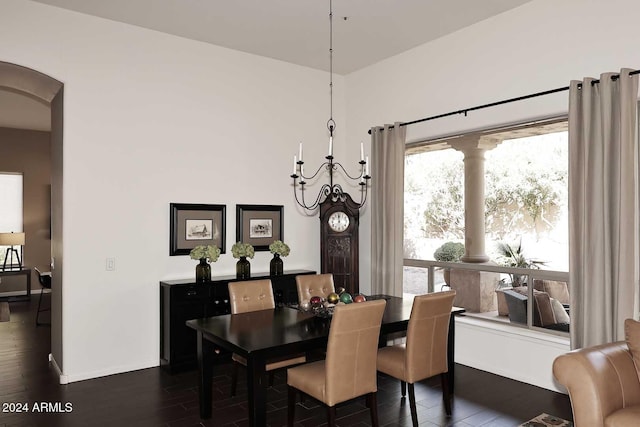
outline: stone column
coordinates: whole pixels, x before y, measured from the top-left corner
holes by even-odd
[[[481,263],[489,261],[489,257],[485,254],[485,236],[484,175],[485,151],[497,147],[497,141],[471,135],[449,144],[456,150],[463,152],[464,160],[465,190],[464,194],[465,208],[465,254],[460,260],[471,263]]]
[[[465,207],[465,253],[461,260],[468,263],[491,263],[485,252],[485,213],[484,172],[485,152],[497,146],[498,141],[481,137],[477,136],[466,136],[450,143],[451,147],[464,153],[464,161],[465,189],[464,193]],[[495,292],[500,274],[491,272],[451,269],[451,286],[457,293],[453,305],[464,307],[470,312],[487,312],[497,310],[497,301]]]

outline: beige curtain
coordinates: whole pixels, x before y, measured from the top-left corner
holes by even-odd
[[[371,143],[372,149],[371,170],[374,175],[371,181],[372,191],[371,206],[372,210],[371,253],[371,288],[373,294],[385,294],[397,296],[402,296],[403,288],[403,240],[404,218],[403,214],[404,194],[404,160],[406,129],[396,122],[393,126],[375,127],[371,129]]]
[[[633,317],[638,304],[638,215],[638,152],[636,127],[638,75],[629,76],[630,69],[624,69],[617,80],[612,80],[613,72],[600,75],[600,83],[592,84],[593,79],[587,77],[583,82],[572,81],[570,86],[569,125],[570,286],[571,298],[571,334],[572,348],[580,348],[624,339],[624,319]]]

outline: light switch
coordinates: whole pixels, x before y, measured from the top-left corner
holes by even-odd
[[[115,269],[115,258],[106,258],[106,271],[114,271]]]

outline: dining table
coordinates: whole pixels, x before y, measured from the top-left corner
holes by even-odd
[[[213,398],[212,394],[213,372],[216,367],[214,361],[219,348],[235,353],[245,358],[247,363],[247,378],[249,426],[267,426],[266,415],[267,380],[265,373],[266,364],[269,359],[302,353],[309,353],[318,349],[326,348],[330,325],[330,317],[322,316],[293,307],[286,306],[270,309],[238,314],[231,314],[187,320],[186,325],[197,332],[198,387],[200,418],[209,419],[212,415]],[[409,297],[404,298],[384,295],[371,295],[367,299],[385,299],[387,303],[381,324],[380,345],[386,345],[387,335],[406,332],[411,312],[413,299]],[[450,390],[453,394],[455,327],[454,315],[464,313],[464,308],[453,307],[450,321],[448,341],[448,359]]]

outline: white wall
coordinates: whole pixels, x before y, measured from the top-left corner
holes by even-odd
[[[365,137],[370,126],[399,121],[409,121],[550,89],[568,86],[570,81],[626,67],[640,68],[640,52],[637,34],[637,18],[640,14],[640,3],[633,0],[564,0],[535,0],[517,8],[349,75],[346,79],[347,95],[348,141],[353,144]],[[410,126],[407,133],[409,141],[482,127],[566,113],[568,104],[568,91],[559,94],[470,113],[468,117],[460,116]],[[475,360],[475,366],[501,373],[501,360],[490,355],[465,354],[461,345],[458,354],[467,364]],[[369,282],[370,253],[361,249],[361,276],[364,282]],[[548,369],[550,355],[541,347],[539,351],[542,362],[530,370]],[[503,336],[496,344],[508,347],[520,344]],[[370,246],[369,233],[362,233],[361,248]],[[370,228],[370,214],[365,213],[361,229]]]
[[[63,316],[64,380],[73,381],[159,364],[159,280],[194,276],[195,262],[187,256],[169,257],[169,202],[227,204],[227,252],[213,267],[213,274],[232,274],[236,268],[229,249],[235,240],[235,204],[284,204],[284,238],[293,250],[285,260],[285,268],[319,269],[319,229],[317,217],[306,217],[295,208],[289,176],[299,141],[305,141],[305,157],[312,161],[326,156],[328,107],[328,77],[327,73],[22,0],[4,0],[0,5],[0,60],[26,66],[64,82],[64,255]],[[336,121],[344,123],[343,78],[335,77]],[[269,252],[258,252],[252,262],[252,272],[268,271]],[[116,271],[105,272],[105,258],[115,257]],[[337,155],[343,151],[340,134],[336,138]]]
[[[472,317],[460,317],[456,319],[455,344],[455,362],[550,390],[565,392],[564,388],[553,379],[552,366],[554,359],[570,350],[568,337],[553,335],[542,332],[529,330],[501,323],[493,324],[489,329],[486,322]]]

